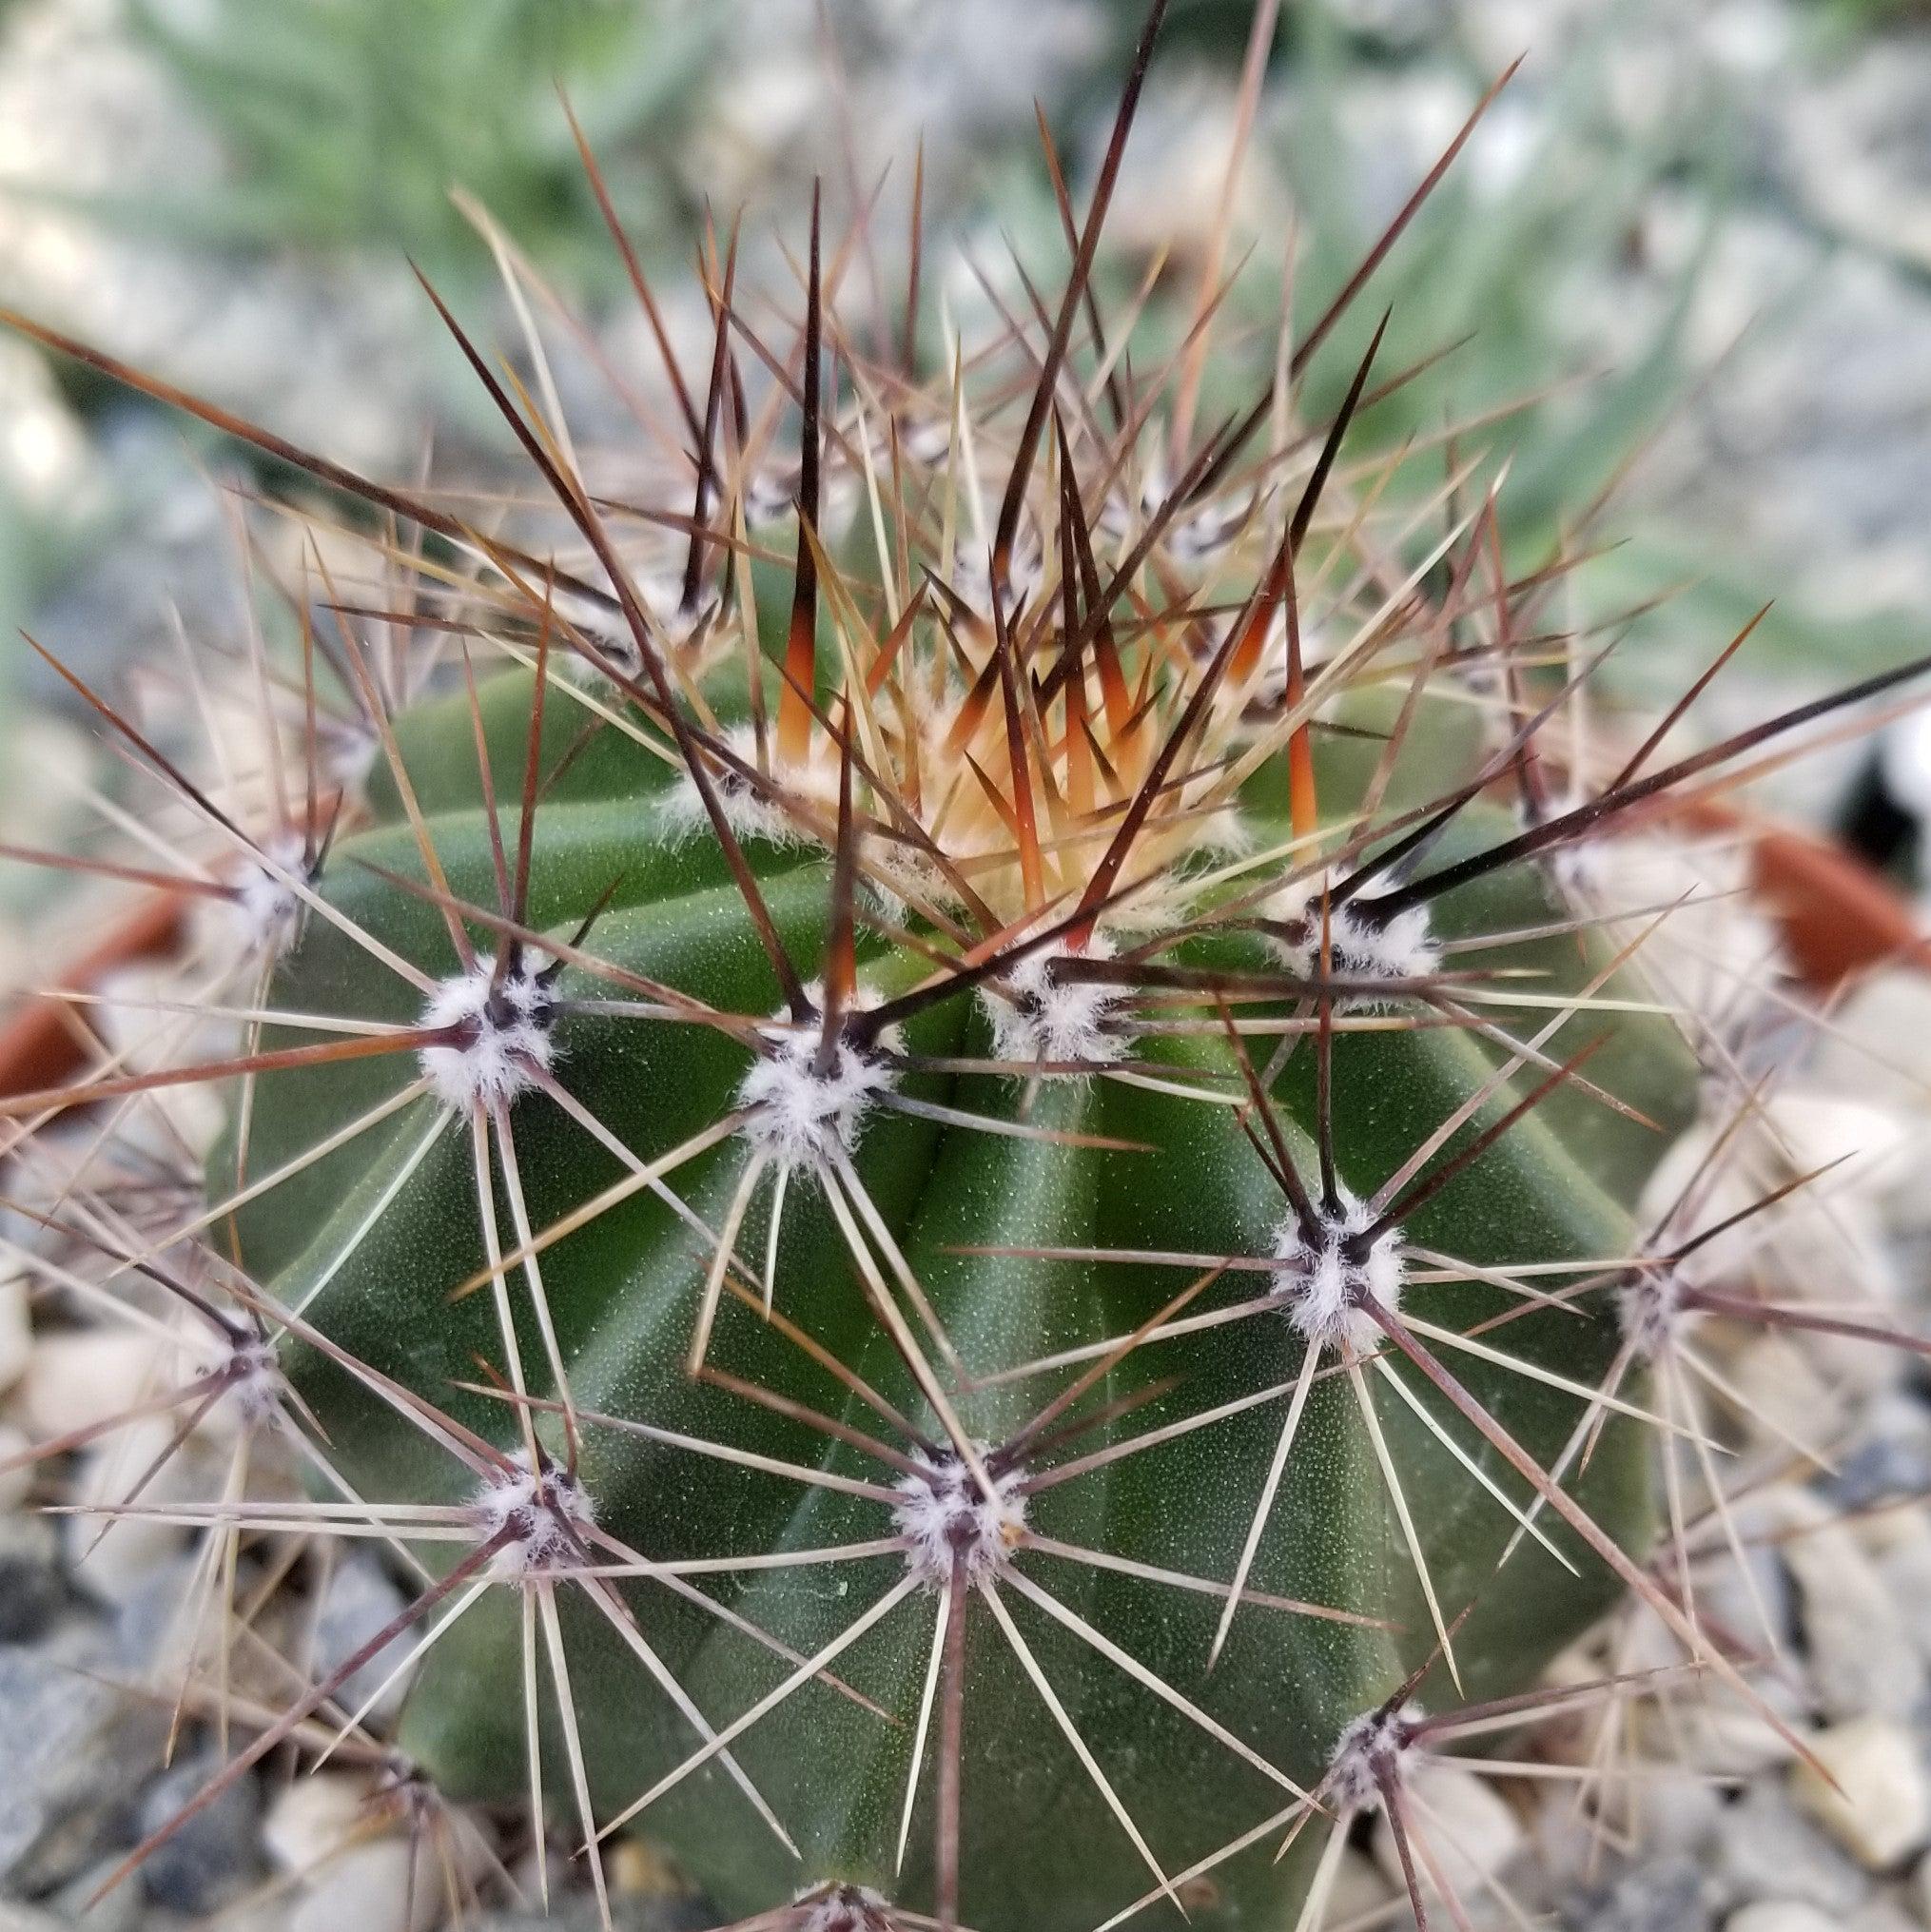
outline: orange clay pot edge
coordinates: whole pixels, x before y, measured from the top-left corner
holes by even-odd
[[[1764,911],[1777,924],[1793,966],[1810,991],[1826,995],[1859,973],[1888,965],[1931,971],[1931,946],[1909,902],[1884,874],[1835,843],[1755,814],[1721,796],[1705,793],[1674,803],[1667,816],[1692,832],[1741,834],[1751,845],[1751,888]]]
[[[0,1097],[36,1091],[54,1085],[77,1073],[86,1062],[86,1028],[82,1010],[54,997],[40,995],[19,999],[0,1019]],[[130,901],[99,943],[69,966],[55,983],[64,991],[89,992],[112,971],[141,960],[165,957],[180,946],[185,922],[186,895],[173,890],[152,889]]]

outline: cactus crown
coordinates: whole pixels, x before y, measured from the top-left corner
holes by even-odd
[[[1470,464],[1416,502],[1348,434],[1387,387],[1377,329],[1332,421],[1302,429],[1296,388],[1439,168],[1249,407],[1195,443],[1188,429],[1217,297],[1159,379],[1137,378],[1092,294],[1091,266],[1163,6],[1154,9],[1057,297],[922,363],[917,270],[893,341],[843,320],[835,295],[867,227],[829,245],[814,201],[796,332],[774,340],[743,312],[734,238],[708,261],[714,342],[701,387],[671,363],[683,440],[657,502],[614,503],[575,461],[565,426],[452,328],[547,492],[550,517],[497,530],[343,471],[29,323],[29,333],[214,420],[424,539],[377,542],[358,583],[322,567],[294,676],[258,649],[241,669],[263,725],[261,769],[220,797],[96,698],[211,861],[187,887],[227,916],[204,1000],[239,1044],[6,1102],[15,1119],[111,1104],[125,1122],[179,1087],[219,1081],[229,1100],[203,1205],[145,1235],[94,1181],[38,1219],[159,1295],[199,1350],[180,1401],[224,1400],[240,1435],[307,1474],[310,1499],[225,1497],[191,1517],[226,1547],[279,1532],[380,1535],[420,1578],[411,1610],[239,1747],[216,1786],[321,1719],[363,1727],[342,1687],[414,1628],[424,1645],[394,1747],[410,1778],[562,1818],[600,1892],[613,1830],[653,1832],[724,1907],[808,1932],[941,1925],[1089,1928],[1180,1906],[1199,1924],[1318,1923],[1353,1815],[1386,1809],[1416,1910],[1440,1878],[1408,1786],[1421,1754],[1557,1700],[1523,1687],[1590,1619],[1633,1593],[1705,1670],[1735,1676],[1649,1554],[1657,1417],[1645,1378],[1693,1311],[1738,1312],[1688,1271],[1697,1188],[1650,1227],[1632,1220],[1666,1128],[1749,1099],[1719,1027],[1645,966],[1669,908],[1630,907],[1572,861],[1757,746],[1916,673],[1911,666],[1662,766],[1660,729],[1617,766],[1586,757],[1569,729],[1597,659],[1537,626],[1565,561],[1512,578]],[[320,658],[368,765],[323,771]]]

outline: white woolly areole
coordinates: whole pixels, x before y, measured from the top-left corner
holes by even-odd
[[[1097,932],[1079,952],[1060,943],[1040,947],[980,990],[979,998],[991,1023],[995,1058],[1014,1062],[1081,1062],[1098,1066],[1118,1061],[1129,1050],[1133,1038],[1120,1024],[1127,1004],[1122,987],[1065,977],[1057,969],[1063,960],[1111,958],[1112,946]]]
[[[796,516],[801,476],[797,459],[770,460],[751,472],[744,481],[742,500],[747,526],[753,531],[789,521]],[[848,470],[838,462],[832,450],[827,450],[821,466],[820,505],[816,525],[821,543],[830,550],[848,525],[861,495]]]
[[[419,1064],[437,1097],[452,1108],[466,1109],[478,1102],[505,1103],[531,1086],[535,1071],[548,1071],[555,1058],[551,996],[538,974],[521,966],[505,973],[499,985],[494,985],[495,957],[479,955],[472,968],[443,981],[426,1003],[420,1024],[426,1027],[461,1027],[464,1036],[451,1044],[425,1046],[419,1055]]]
[[[1627,1342],[1645,1361],[1653,1360],[1665,1352],[1694,1317],[1694,1311],[1686,1306],[1683,1298],[1684,1282],[1680,1269],[1672,1265],[1632,1270],[1615,1291],[1615,1304],[1620,1328]]]
[[[968,1585],[1005,1567],[1025,1521],[1026,1502],[1019,1471],[992,1476],[992,1494],[987,1496],[956,1451],[946,1450],[936,1457],[920,1454],[920,1473],[903,1477],[895,1486],[902,1499],[892,1509],[894,1527],[910,1544],[907,1558],[908,1568],[933,1589],[948,1586],[955,1553],[962,1561]],[[975,1445],[983,1459],[986,1445]]]
[[[1002,611],[1007,615],[1032,605],[1042,590],[1045,576],[1044,555],[1037,528],[1028,517],[1021,518],[1000,585]],[[948,588],[962,604],[987,622],[992,622],[993,607],[992,559],[988,550],[966,542],[956,558]]]
[[[869,1887],[840,1883],[831,1886],[809,1886],[795,1896],[792,1903],[801,1910],[796,1932],[894,1932],[889,1907],[883,1896]]]
[[[721,610],[717,590],[701,585],[693,605],[684,606],[682,569],[634,572],[630,580],[653,643],[661,655],[704,665]],[[614,597],[597,599],[558,586],[549,593],[556,613],[583,636],[616,673],[634,681],[643,673],[643,660],[631,623]],[[562,654],[566,670],[580,682],[610,685],[609,675],[580,652]]]
[[[792,815],[779,797],[763,795],[731,766],[707,764],[710,786],[727,822],[739,839],[759,839],[783,847],[817,842],[817,836],[807,824]],[[835,822],[838,806],[840,772],[837,757],[807,757],[802,764],[772,771],[773,786],[820,810],[829,822]],[[681,769],[665,793],[661,809],[670,830],[688,836],[710,831],[710,814],[688,769]],[[758,750],[753,728],[749,723],[728,727],[723,741],[744,765],[756,770]]]
[[[757,790],[734,767],[713,764],[707,767],[712,792],[728,825],[741,841],[759,840],[781,848],[828,847],[823,829],[836,826],[842,779],[840,752],[824,733],[814,733],[809,751],[800,763],[783,763],[768,742],[771,792]],[[868,903],[890,925],[903,924],[908,896],[942,905],[957,904],[957,890],[927,854],[907,841],[873,838],[866,849],[866,868],[859,878],[859,912],[864,919]],[[712,830],[710,815],[688,770],[680,770],[664,794],[660,809],[667,830],[679,838],[708,837]],[[726,728],[723,741],[746,768],[758,769],[758,750],[753,730],[748,723]],[[815,823],[804,815],[805,810],[817,814]]]
[[[595,1505],[586,1488],[574,1476],[554,1464],[533,1471],[527,1451],[514,1456],[512,1469],[488,1479],[472,1503],[480,1542],[487,1542],[507,1531],[510,1538],[492,1559],[491,1574],[504,1576],[540,1573],[573,1567],[583,1533],[595,1525]]]
[[[1404,1275],[1400,1231],[1393,1226],[1378,1235],[1358,1257],[1349,1250],[1350,1239],[1365,1231],[1375,1218],[1367,1206],[1343,1187],[1338,1211],[1330,1214],[1314,1204],[1321,1224],[1311,1232],[1292,1214],[1278,1228],[1275,1239],[1274,1291],[1291,1323],[1310,1343],[1344,1343],[1358,1353],[1378,1346],[1383,1332],[1364,1304],[1370,1298],[1391,1314],[1399,1309]]]
[[[222,1393],[221,1405],[228,1416],[245,1426],[261,1426],[279,1419],[286,1386],[271,1345],[253,1339],[235,1344],[222,1360],[213,1365],[213,1372],[226,1376],[226,1385]]]
[[[1610,868],[1603,853],[1603,840],[1585,837],[1563,840],[1538,853],[1536,860],[1562,898],[1591,910],[1598,908],[1610,881]],[[1530,832],[1581,805],[1585,801],[1579,793],[1551,800],[1543,810],[1525,800],[1518,805],[1514,815],[1519,832]]]
[[[307,861],[303,839],[291,829],[270,836],[261,848],[267,864],[249,858],[236,882],[236,906],[249,938],[250,949],[260,954],[279,955],[293,939],[302,908],[301,896],[281,873],[301,877]]]
[[[862,1048],[848,1036],[840,1037],[828,1072],[820,1073],[816,1063],[824,1036],[821,1028],[792,1024],[784,1010],[759,1031],[770,1049],[753,1062],[738,1086],[735,1104],[751,1114],[739,1133],[785,1166],[816,1169],[836,1145],[848,1152],[854,1148],[877,1096],[896,1085],[897,1074],[877,1050]],[[898,1029],[887,1026],[877,1044],[890,1049],[898,1044]],[[824,989],[815,982],[806,988],[814,1005],[822,1006]]]
[[[1220,555],[1249,522],[1258,505],[1258,494],[1250,490],[1247,495],[1210,500],[1190,513],[1178,512],[1167,520],[1161,541],[1161,552],[1169,562],[1182,569],[1198,570]],[[1123,541],[1137,537],[1167,508],[1176,482],[1166,464],[1155,458],[1143,468],[1137,492],[1119,487],[1108,492],[1101,506],[1100,526],[1107,536]]]
[[[1329,904],[1326,909],[1328,971],[1332,978],[1366,981],[1394,981],[1426,977],[1439,971],[1441,961],[1425,905],[1414,907],[1380,921],[1373,917],[1373,896]],[[1310,981],[1320,976],[1323,940],[1323,880],[1316,875],[1286,888],[1272,901],[1268,913],[1284,930],[1268,936],[1271,946],[1292,973]],[[1341,1009],[1365,1010],[1385,1003],[1366,992],[1336,1002]]]
[[[225,882],[229,896],[206,901],[206,936],[212,953],[254,962],[278,958],[292,944],[299,927],[303,902],[283,874],[302,879],[308,864],[303,839],[293,829],[284,829],[260,841],[260,855],[246,853]]]
[[[1323,1791],[1341,1816],[1369,1807],[1380,1801],[1383,1781],[1400,1784],[1414,1749],[1414,1721],[1418,1714],[1413,1708],[1405,1714],[1380,1708],[1361,1714],[1345,1726],[1332,1752]]]

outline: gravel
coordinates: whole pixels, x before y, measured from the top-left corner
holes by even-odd
[[[259,1785],[252,1775],[237,1780],[169,1836],[141,1866],[138,1882],[150,1903],[190,1917],[216,1913],[247,1890],[263,1868],[261,1845],[262,1806]],[[216,1754],[193,1753],[151,1782],[141,1794],[135,1822],[142,1837],[168,1822],[221,1772],[222,1761]],[[346,1915],[341,1922],[350,1926],[358,1922]]]
[[[0,1754],[0,1886],[29,1896],[60,1883],[92,1860],[112,1825],[115,1810],[129,1799],[155,1756],[157,1738],[121,1692],[89,1674],[106,1661],[97,1632],[71,1623],[34,1647],[0,1647],[0,1732],[8,1746]]]

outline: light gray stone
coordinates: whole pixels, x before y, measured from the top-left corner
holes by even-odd
[[[240,1897],[261,1875],[261,1795],[257,1780],[250,1773],[234,1781],[170,1831],[143,1863],[138,1878],[146,1896],[154,1905],[193,1917],[205,1917]],[[199,1754],[170,1767],[145,1788],[140,1801],[138,1825],[143,1837],[167,1826],[206,1789],[223,1768],[220,1758]]]
[[[1733,1906],[1764,1900],[1794,1900],[1842,1918],[1861,1906],[1870,1895],[1871,1883],[1864,1871],[1774,1783],[1753,1783],[1729,1808],[1718,1833],[1709,1864],[1711,1875]]]
[[[273,1798],[263,1824],[262,1840],[268,1854],[283,1872],[305,1874],[338,1852],[367,1821],[365,1805],[373,1785],[367,1774],[327,1769],[294,1780]]]
[[[1849,1720],[1874,1710],[1892,1711],[1912,1708],[1926,1693],[1926,1668],[1883,1578],[1849,1529],[1835,1521],[1826,1505],[1805,1496],[1802,1511],[1795,1510],[1781,1551],[1802,1599],[1803,1627],[1812,1688],[1823,1714],[1833,1720]]]
[[[1724,1932],[1843,1932],[1841,1921],[1810,1904],[1792,1900],[1768,1900],[1748,1905],[1728,1917],[1724,1923]]]
[[[28,1320],[27,1282],[10,1262],[0,1261],[0,1393],[10,1389],[24,1375],[31,1356],[32,1338]]]
[[[334,1671],[405,1609],[408,1598],[377,1562],[354,1551],[337,1564],[322,1593],[313,1628],[313,1668],[318,1677]],[[347,1709],[356,1709],[386,1683],[417,1648],[420,1636],[411,1631],[389,1644],[383,1651],[346,1680],[338,1699]],[[398,1708],[410,1681],[406,1670],[392,1683],[371,1715],[378,1719]]]
[[[76,1932],[136,1932],[144,1914],[144,1893],[139,1879],[125,1877],[103,1895],[100,1888],[115,1874],[121,1862],[117,1855],[109,1855],[72,1879],[54,1895],[51,1903],[61,1922]]]
[[[1638,1860],[1609,1880],[1571,1896],[1561,1921],[1580,1932],[1710,1932],[1717,1922],[1712,1886],[1699,1861],[1685,1857]]]
[[[98,1644],[88,1632],[73,1632],[34,1648],[0,1646],[0,1883],[31,1893],[57,1885],[94,1859],[111,1810],[131,1791],[149,1760],[152,1740],[122,1695],[86,1672],[103,1666]]]
[[[1831,1727],[1813,1736],[1810,1747],[1834,1785],[1808,1763],[1799,1762],[1791,1771],[1791,1790],[1799,1803],[1864,1865],[1877,1871],[1896,1866],[1931,1838],[1931,1776],[1927,1776],[1922,1745],[1900,1721],[1872,1715]]]
[[[430,1932],[447,1914],[446,1876],[435,1846],[426,1835],[414,1840],[393,1836],[358,1844],[331,1858],[315,1872],[288,1916],[286,1932]]]

